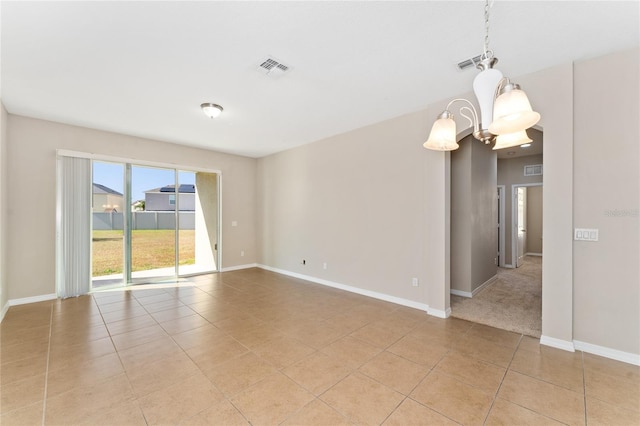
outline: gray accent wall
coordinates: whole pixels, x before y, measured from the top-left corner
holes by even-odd
[[[451,289],[467,293],[471,293],[483,284],[496,275],[497,239],[497,196],[496,192],[497,156],[490,146],[476,140],[470,135],[459,141],[460,148],[451,154]]]

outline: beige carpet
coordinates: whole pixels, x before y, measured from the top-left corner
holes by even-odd
[[[483,289],[472,298],[451,295],[451,316],[539,338],[541,334],[541,311],[542,257],[526,256],[520,268],[514,269],[498,268],[498,279]]]

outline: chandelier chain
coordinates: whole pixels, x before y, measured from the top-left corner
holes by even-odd
[[[489,0],[485,0],[484,16],[485,22],[485,27],[484,50],[484,59],[487,59],[493,56],[493,54],[489,48],[489,31],[490,27],[489,22],[489,13],[490,7]]]

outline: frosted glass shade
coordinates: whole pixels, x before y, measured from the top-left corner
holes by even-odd
[[[493,121],[489,127],[489,131],[496,135],[500,135],[514,133],[529,128],[537,123],[540,119],[540,114],[532,110],[530,103],[525,92],[518,89],[513,89],[505,92],[496,99],[494,106]]]
[[[456,126],[455,121],[451,118],[439,118],[434,122],[428,140],[423,145],[425,148],[439,151],[450,151],[460,148],[456,140]]]
[[[533,142],[528,136],[525,129],[517,132],[508,134],[501,135],[497,136],[495,146],[494,144],[493,150],[497,150],[511,147],[518,146],[523,144]]]
[[[223,112],[223,108],[219,105],[211,103],[202,103],[201,106],[203,113],[210,118],[215,118],[219,116]]]

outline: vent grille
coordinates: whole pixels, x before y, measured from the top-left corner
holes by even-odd
[[[479,62],[481,61],[482,55],[477,55],[477,56],[467,59],[458,63],[457,66],[459,70],[463,70],[470,67],[476,67]]]
[[[535,165],[528,165],[524,166],[524,176],[538,176],[543,175],[543,166],[542,164],[539,164]]]
[[[275,76],[279,76],[290,70],[289,66],[284,64],[272,57],[267,57],[262,61],[256,69],[266,75]]]

